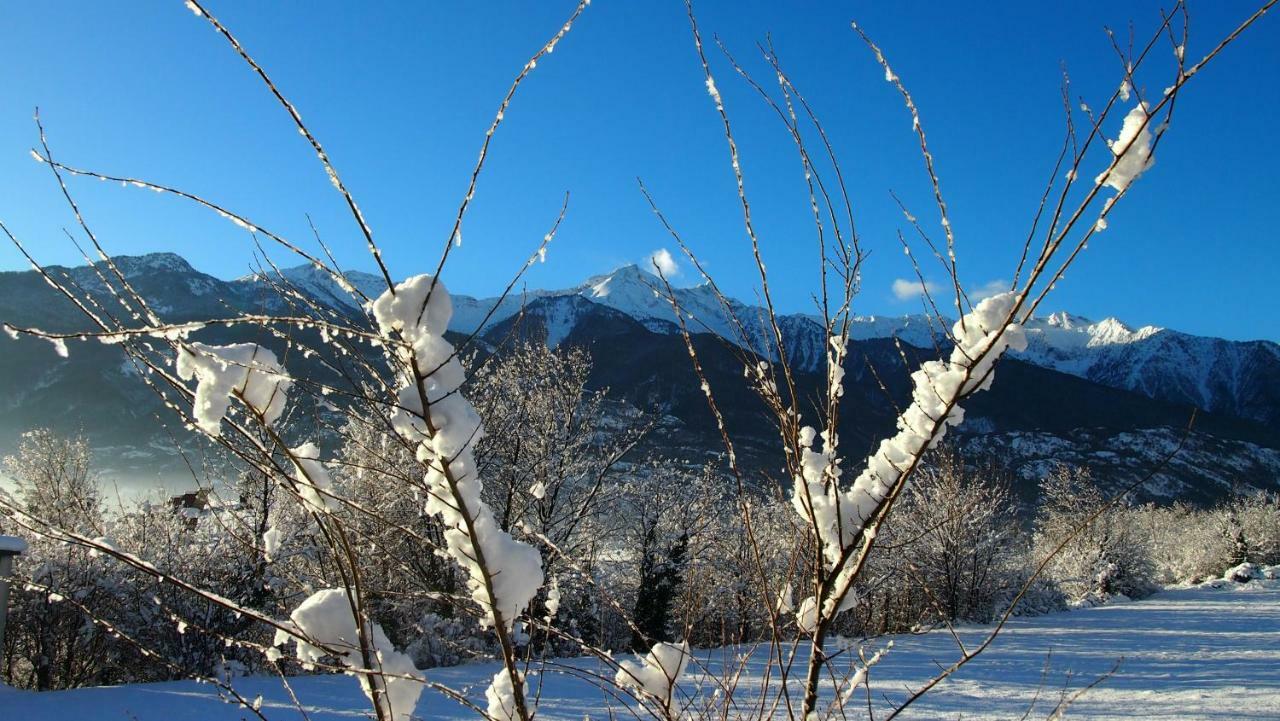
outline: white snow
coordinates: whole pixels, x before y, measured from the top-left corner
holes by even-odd
[[[1114,675],[1076,701],[1067,717],[1100,721],[1222,721],[1274,719],[1280,693],[1280,581],[1256,581],[1246,585],[1226,583],[1166,591],[1143,601],[1013,620],[989,650],[928,694],[907,718],[962,718],[971,721],[1018,718],[1035,702],[1030,718],[1046,718],[1064,685],[1075,691],[1109,671],[1117,661],[1124,659]],[[0,688],[0,707],[14,719],[38,718],[44,721],[169,721],[178,717],[208,721],[240,721],[246,712],[221,700],[213,687],[185,681],[38,693]],[[954,643],[944,630],[868,642],[867,655],[895,643],[868,675],[878,716],[936,670],[935,661],[947,663],[957,658]],[[546,669],[538,673],[536,663],[528,681],[540,692],[538,719],[573,721],[600,718],[605,699],[590,682]],[[342,675],[291,677],[290,681],[314,721],[343,721],[368,715],[368,704],[356,682]],[[694,691],[709,696],[716,688],[710,676],[736,667],[737,655],[754,649],[695,650],[676,697],[682,705]],[[277,677],[236,678],[235,688],[249,700],[261,693],[264,713],[273,721],[298,721],[302,718]],[[470,687],[470,699],[486,708],[483,695],[499,665],[490,663],[430,670],[431,680],[456,688]],[[415,713],[423,719],[474,719],[475,715],[433,691],[425,691]],[[758,688],[769,652],[766,646],[757,648],[737,682],[739,688]],[[985,626],[959,628],[962,639],[970,645],[990,630]],[[569,661],[570,666],[603,672],[600,663],[579,659]],[[865,696],[855,696],[865,710]]]
[[[691,655],[688,643],[674,644],[660,642],[653,645],[649,652],[640,662],[622,661],[615,677],[615,681],[619,686],[630,688],[651,698],[674,715],[678,708],[677,683],[687,668]]]
[[[947,426],[961,424],[965,412],[956,402],[962,395],[991,388],[993,365],[1008,348],[1019,351],[1026,347],[1022,329],[1008,319],[1017,294],[1008,292],[986,298],[951,329],[958,343],[949,360],[928,361],[911,375],[911,404],[899,417],[897,434],[884,440],[847,491],[836,488],[842,472],[834,441],[822,432],[823,451],[813,451],[815,432],[810,428],[801,434],[803,476],[796,478],[791,500],[801,520],[816,520],[828,563],[835,563],[913,458],[926,446],[933,448],[946,434]]]
[[[264,559],[268,562],[272,562],[278,554],[283,541],[282,533],[279,528],[272,526],[263,535]]]
[[[395,650],[378,623],[368,623],[365,634],[376,658],[376,668],[371,669],[363,660],[356,623],[350,599],[345,589],[326,589],[317,592],[305,600],[290,616],[296,628],[316,644],[297,639],[296,657],[305,664],[317,664],[333,651],[344,665],[356,671],[363,691],[368,698],[374,698],[374,683],[386,689],[381,701],[389,707],[393,721],[410,721],[423,688],[422,677],[408,656]],[[277,631],[276,646],[290,637]]]
[[[1122,192],[1140,175],[1153,166],[1152,146],[1153,136],[1146,102],[1140,102],[1126,114],[1119,136],[1115,141],[1107,141],[1117,158],[1109,173],[1105,171],[1096,178],[1095,182]]]
[[[107,536],[99,536],[92,539],[92,541],[96,546],[109,551],[118,551],[115,540]],[[89,552],[90,557],[98,557],[104,552],[96,548],[92,548]]]
[[[948,427],[961,424],[965,410],[957,402],[966,395],[989,388],[994,376],[994,364],[1007,349],[1024,350],[1026,341],[1020,326],[1010,320],[1018,294],[1009,291],[985,299],[951,329],[957,343],[948,361],[929,360],[910,376],[913,384],[912,402],[898,418],[898,434],[884,440],[849,487],[840,485],[842,470],[836,439],[807,427],[801,434],[801,473],[793,482],[792,504],[802,522],[816,524],[827,565],[834,567],[905,471],[926,447],[932,448],[945,437]],[[842,576],[840,590],[831,594],[821,609],[815,608],[812,596],[799,603],[796,620],[802,629],[812,629],[819,616],[828,618],[850,608],[856,599],[844,592],[850,579]],[[823,442],[821,451],[813,449],[815,437],[820,435]]]
[[[420,387],[408,371],[401,372],[398,408],[391,421],[398,434],[417,447],[418,458],[431,463],[425,482],[430,492],[424,509],[444,522],[447,552],[467,574],[471,597],[485,612],[482,623],[487,626],[502,625],[510,629],[542,585],[544,578],[538,550],[516,539],[499,527],[490,508],[481,498],[481,480],[476,476],[473,444],[484,434],[478,414],[459,391],[466,375],[452,345],[444,337],[453,310],[445,285],[424,274],[407,279],[375,300],[371,309],[382,333],[389,338],[399,336],[408,347],[397,347],[399,359],[428,377]]]
[[[718,110],[723,108],[723,101],[713,77],[708,75],[705,81],[706,88],[709,95],[713,100]]]
[[[516,703],[513,683],[510,675],[505,668],[501,668],[495,673],[485,694],[487,703],[486,708],[487,712],[493,721],[517,721],[519,717]],[[527,701],[527,709],[531,714],[534,710],[531,701]]]
[[[320,452],[319,448],[315,443],[309,442],[289,451],[294,458],[295,479],[297,483],[299,494],[311,511],[328,512],[334,505],[333,500],[324,494],[333,486],[329,472],[319,460]]]
[[[221,434],[220,423],[228,411],[233,393],[239,394],[243,401],[261,415],[268,425],[274,424],[283,412],[286,404],[286,394],[291,383],[272,351],[252,343],[246,343],[218,346],[201,343],[189,343],[178,349],[177,372],[180,378],[197,382],[193,411],[197,424],[210,435],[217,436]]]

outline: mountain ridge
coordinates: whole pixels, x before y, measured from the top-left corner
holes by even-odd
[[[975,399],[954,439],[975,453],[996,454],[1030,488],[1049,462],[1063,459],[1099,468],[1113,484],[1129,483],[1147,474],[1198,407],[1201,411],[1184,456],[1160,473],[1158,486],[1166,496],[1210,500],[1240,483],[1280,488],[1280,433],[1268,419],[1280,418],[1280,356],[1273,343],[1228,341],[1055,313],[1028,323],[1029,351],[1004,359],[995,389]],[[590,278],[568,289],[532,291],[497,301],[455,294],[453,333],[467,336],[489,315],[476,346],[494,353],[513,336],[589,348],[594,359],[591,388],[608,390],[614,403],[657,412],[675,426],[654,442],[659,450],[675,449],[694,460],[718,453],[719,443],[668,301],[654,295],[655,279],[634,266]],[[29,427],[48,426],[67,432],[92,431],[96,447],[108,449],[115,468],[146,472],[163,458],[168,431],[157,430],[162,411],[115,349],[95,343],[72,344],[70,358],[57,358],[44,341],[23,338],[0,353],[0,400],[0,447]],[[894,425],[894,405],[903,403],[910,388],[906,375],[923,360],[937,355],[938,327],[923,316],[865,316],[854,323],[854,342],[846,368],[846,398],[857,413],[842,414],[842,447],[854,458]],[[167,321],[189,322],[241,312],[280,312],[287,308],[266,278],[251,275],[228,282],[199,272],[174,253],[116,258],[116,265]],[[776,437],[761,406],[741,386],[742,363],[727,345],[703,330],[729,333],[728,321],[709,287],[676,289],[701,356],[721,395],[731,428],[741,437],[740,454],[760,470],[776,469]],[[60,331],[84,328],[85,318],[32,271],[0,273],[0,321]],[[810,314],[780,316],[786,351],[803,380],[805,398],[817,391],[825,372],[827,340],[823,328]],[[308,265],[278,271],[301,296],[355,317],[359,304],[326,274]],[[67,276],[118,313],[97,276],[102,265],[47,269],[56,277]],[[195,337],[213,343],[259,340],[248,331],[210,328]],[[381,277],[352,272],[345,281],[371,297],[382,291]],[[730,300],[732,311],[749,320],[759,309]]]
[[[1062,311],[1034,318],[1025,325],[1029,348],[1013,357],[1047,368],[1161,400],[1186,403],[1207,410],[1280,425],[1280,345],[1266,340],[1234,341],[1148,325],[1135,328],[1112,316],[1096,321]],[[664,286],[656,276],[631,263],[564,289],[540,289],[502,299],[454,295],[455,316],[450,329],[463,333],[486,330],[519,313],[531,300],[577,295],[635,318],[657,333],[679,331],[670,303],[657,292]],[[852,339],[895,338],[919,348],[946,348],[945,334],[933,319],[920,314],[899,316],[873,315],[854,316],[851,325]],[[705,284],[673,288],[690,331],[711,332],[726,338],[736,338],[735,326],[710,287]],[[806,342],[789,339],[786,350],[807,370],[816,370],[826,359],[820,319],[806,312],[780,315],[780,323]],[[305,284],[315,295],[354,310],[357,306],[331,279],[306,265],[281,271],[289,279],[306,274]],[[760,308],[728,298],[730,309],[747,327],[750,342],[766,347],[760,336]],[[373,296],[383,288],[382,278],[354,271],[347,274],[352,284]],[[560,322],[571,324],[573,319],[565,316]],[[565,335],[562,328],[553,341]]]

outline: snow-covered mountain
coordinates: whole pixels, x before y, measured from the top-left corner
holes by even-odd
[[[1028,325],[1029,348],[1017,357],[1032,364],[1162,400],[1192,405],[1202,409],[1268,423],[1280,422],[1280,345],[1267,341],[1240,342],[1192,335],[1154,326],[1132,328],[1114,317],[1097,321],[1061,312],[1034,319]],[[455,295],[454,330],[466,333],[503,323],[538,299],[581,298],[590,304],[557,302],[540,312],[555,308],[557,315],[548,328],[548,340],[554,344],[564,339],[594,303],[625,314],[657,333],[677,333],[676,319],[658,278],[633,264],[565,289],[532,291],[498,300]],[[859,316],[853,321],[852,334],[855,339],[894,338],[927,351],[945,343],[940,327],[924,314],[899,316]],[[707,284],[674,289],[690,330],[737,338],[730,318]],[[788,356],[804,369],[815,370],[825,361],[825,338],[815,316],[796,314],[781,318]],[[307,265],[282,271],[288,279],[304,291],[333,305],[355,307],[354,300],[326,276]],[[760,308],[730,299],[730,309],[754,339],[760,332]],[[349,282],[372,296],[381,290],[382,279],[365,273],[348,273]]]
[[[1132,329],[1114,318],[1097,322],[1057,313],[1029,323],[1030,346],[1024,355],[1005,361],[993,392],[974,400],[958,438],[971,450],[998,455],[1021,479],[1038,475],[1047,463],[1066,460],[1093,466],[1117,483],[1145,474],[1171,437],[1180,437],[1192,407],[1204,408],[1181,462],[1163,471],[1158,484],[1167,495],[1207,499],[1236,483],[1276,486],[1280,464],[1280,349],[1270,341],[1234,342],[1157,328]],[[494,348],[513,333],[552,343],[590,347],[594,361],[590,384],[628,408],[659,412],[674,423],[672,434],[658,437],[663,452],[698,457],[716,453],[720,445],[668,302],[656,291],[661,281],[633,265],[564,289],[528,291],[500,300],[454,295],[453,331],[469,334],[481,328],[480,346]],[[163,410],[112,347],[78,343],[68,358],[56,358],[44,341],[0,339],[0,454],[25,429],[44,426],[68,432],[86,431],[115,470],[141,477],[162,462],[171,438],[157,424]],[[840,435],[852,454],[871,447],[894,422],[894,405],[907,397],[909,370],[890,337],[904,342],[910,366],[933,356],[941,331],[924,316],[868,316],[857,318],[852,330],[856,343],[846,367],[846,397],[854,409]],[[179,322],[225,316],[230,311],[278,311],[284,307],[266,278],[250,276],[226,282],[198,271],[176,254],[116,258],[117,267],[166,319]],[[675,289],[704,363],[715,387],[739,388],[743,369],[737,355],[705,333],[734,338],[733,326],[709,287]],[[84,327],[83,317],[33,272],[0,273],[0,320],[58,331]],[[728,393],[720,398],[730,428],[740,437],[739,456],[761,470],[776,466],[774,437],[760,421],[763,410],[749,393]],[[822,327],[811,315],[795,314],[779,318],[787,354],[800,370],[801,393],[813,394],[824,374],[826,341]],[[302,295],[355,316],[361,303],[321,271],[304,265],[279,272]],[[117,313],[92,267],[49,269],[67,275]],[[371,297],[384,288],[381,276],[351,271],[345,283]],[[752,335],[763,333],[756,307],[730,300],[730,308]],[[253,340],[245,330],[209,328],[200,339],[217,343]]]
[[[1280,345],[1269,341],[1230,341],[1151,326],[1132,328],[1116,318],[1093,320],[1062,312],[1033,319],[1028,325],[1028,349],[1015,357],[1033,364],[1153,398],[1270,424],[1280,424]],[[520,291],[502,299],[453,295],[455,310],[451,328],[461,334],[490,329],[526,310],[556,316],[546,320],[547,340],[556,345],[597,306],[611,309],[636,320],[653,333],[668,334],[679,330],[670,303],[660,294],[661,280],[635,265],[627,265],[565,289]],[[198,272],[177,254],[159,253],[115,259],[124,274],[138,278],[162,312],[177,311],[192,317],[223,310],[221,303],[231,298],[237,305],[273,303],[274,293],[260,276],[249,276],[226,282]],[[851,329],[854,339],[895,338],[928,352],[945,344],[940,327],[925,315],[857,316]],[[726,338],[737,338],[730,317],[707,284],[674,289],[688,326],[693,332],[711,332]],[[825,361],[825,341],[820,324],[813,315],[793,314],[780,319],[789,358],[804,370],[818,370]],[[301,292],[327,305],[350,312],[358,311],[359,300],[313,266],[303,265],[280,270],[281,276]],[[763,348],[760,308],[730,299],[730,312],[741,321],[752,344]],[[345,274],[349,285],[372,298],[385,288],[382,277],[353,270]],[[90,291],[102,285],[91,268],[62,269]],[[31,308],[37,318],[46,310]]]
[[[1027,361],[1111,386],[1174,402],[1184,402],[1203,409],[1271,423],[1280,420],[1276,407],[1280,394],[1280,345],[1267,341],[1240,342],[1193,335],[1152,326],[1133,329],[1113,317],[1095,323],[1084,318],[1060,313],[1035,321],[1029,329],[1029,347],[1022,357]]]

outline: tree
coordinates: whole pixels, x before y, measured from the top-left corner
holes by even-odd
[[[118,576],[86,547],[59,543],[38,536],[32,539],[27,553],[17,558],[11,617],[6,635],[5,676],[14,687],[50,690],[105,682],[111,679],[111,659],[117,650],[109,634],[87,623],[77,604],[86,603],[103,608],[115,606]],[[23,434],[16,453],[3,459],[4,474],[13,480],[17,491],[13,503],[18,509],[46,514],[62,526],[93,537],[105,537],[105,520],[88,444],[83,438],[63,438],[47,430],[37,429]],[[19,532],[24,530],[20,519],[9,513]]]
[[[522,340],[482,362],[473,360],[474,371],[467,386],[479,412],[486,420],[488,431],[476,446],[477,468],[486,479],[484,494],[504,531],[525,535],[536,546],[545,538],[558,552],[543,550],[544,562],[554,565],[559,554],[577,558],[592,538],[582,532],[601,511],[611,480],[653,424],[644,414],[607,400],[607,389],[587,390],[592,361],[587,350],[579,348],[549,348],[544,343]]]
[[[921,622],[990,621],[1018,589],[1024,577],[1024,539],[1006,477],[993,465],[975,465],[966,461],[952,448],[943,448],[935,452],[904,493],[902,510],[890,522],[872,582],[862,592],[868,600],[881,595],[885,610],[892,608],[907,624],[895,623],[887,613],[871,629],[879,632],[908,630]]]
[[[1139,598],[1153,591],[1154,567],[1130,508],[1110,505],[1094,482],[1088,469],[1059,466],[1042,481],[1036,521],[1035,546],[1038,559],[1052,556],[1047,572],[1073,600],[1081,601],[1118,595]],[[1059,552],[1053,552],[1065,540],[1068,544]]]
[[[701,560],[711,541],[709,533],[715,526],[715,519],[723,510],[721,481],[711,464],[699,469],[689,469],[667,459],[653,460],[628,477],[621,490],[615,515],[618,524],[615,533],[631,574],[634,599],[631,610],[632,630],[630,648],[647,652],[655,642],[677,640],[687,635],[687,620],[675,617],[687,572],[696,559]]]

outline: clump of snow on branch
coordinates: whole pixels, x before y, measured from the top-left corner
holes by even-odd
[[[309,442],[289,451],[294,460],[295,473],[299,494],[309,509],[324,513],[331,509],[332,501],[326,494],[333,484],[328,469],[319,461],[320,449],[315,443]]]
[[[889,641],[886,645],[869,658],[864,660],[847,682],[846,689],[841,695],[842,706],[851,703],[860,686],[867,682],[868,671],[882,660],[885,654],[894,647],[894,641]]]
[[[676,644],[660,642],[653,646],[647,655],[638,663],[630,661],[622,661],[619,669],[615,676],[615,681],[619,686],[633,689],[656,699],[662,704],[669,714],[674,714],[676,703],[675,693],[676,683],[683,674],[691,657],[691,653],[687,642]]]
[[[1096,177],[1095,182],[1122,192],[1139,176],[1154,165],[1154,158],[1152,154],[1153,135],[1150,127],[1148,106],[1145,102],[1141,102],[1126,114],[1120,133],[1117,139],[1108,143],[1116,157],[1113,167]]]
[[[520,717],[518,713],[513,682],[510,675],[506,669],[500,669],[494,676],[490,685],[486,690],[487,714],[492,721],[517,721]],[[530,716],[533,716],[534,708],[530,703],[527,708]]]
[[[447,552],[467,574],[472,599],[485,611],[482,626],[504,625],[508,630],[534,597],[544,580],[540,554],[535,548],[517,540],[499,527],[489,506],[481,500],[481,480],[477,477],[473,448],[483,433],[478,413],[459,391],[466,374],[451,343],[444,338],[453,307],[445,287],[428,274],[412,277],[383,293],[372,305],[372,312],[383,335],[403,341],[395,350],[405,367],[400,374],[399,406],[391,420],[396,432],[416,446],[418,458],[430,465],[425,481],[429,491],[426,510],[444,523]]]
[[[396,651],[379,624],[369,622],[365,630],[367,642],[375,656],[377,668],[369,669],[363,659],[352,601],[345,589],[325,589],[312,594],[289,616],[299,633],[315,643],[297,638],[296,656],[304,665],[313,666],[332,653],[343,664],[354,671],[366,696],[387,708],[393,721],[410,721],[423,687],[423,678],[407,655]],[[275,644],[284,643],[290,636],[283,631],[277,631]],[[375,694],[374,685],[379,676],[386,694]]]
[[[880,444],[850,488],[841,492],[839,482],[842,471],[837,453],[838,439],[807,426],[800,431],[801,473],[794,481],[792,504],[801,518],[816,525],[826,562],[834,569],[860,532],[874,533],[872,517],[902,476],[926,450],[934,447],[943,439],[949,426],[960,425],[965,414],[957,402],[969,394],[989,388],[993,378],[993,364],[1007,349],[1024,350],[1027,342],[1020,326],[1010,321],[1017,294],[1008,292],[986,298],[952,327],[956,345],[947,361],[937,360],[926,362],[912,376],[912,403],[898,418],[898,432]],[[816,627],[818,604],[811,596],[796,606],[797,623],[806,632]],[[853,605],[851,594],[837,593],[828,597],[821,616],[829,617]],[[820,434],[823,443],[820,449],[813,448]]]
[[[220,436],[220,423],[228,410],[232,395],[237,395],[260,415],[267,426],[273,425],[283,413],[286,403],[286,393],[291,383],[272,351],[255,344],[247,343],[218,346],[191,342],[178,350],[177,373],[184,380],[195,380],[197,385],[193,407],[193,412],[197,425],[209,435]]]
[[[268,562],[272,562],[277,557],[283,542],[283,533],[279,528],[272,526],[265,531],[262,537],[264,553],[264,559]]]
[[[723,110],[723,100],[713,77],[708,75],[705,81],[705,85],[709,95],[713,100],[718,110]]]

